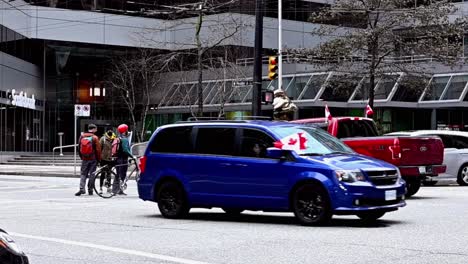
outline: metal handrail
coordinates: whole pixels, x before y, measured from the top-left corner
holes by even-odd
[[[58,146],[53,148],[53,166],[55,166],[55,150],[60,149],[68,148],[77,147],[78,145],[79,144],[74,144],[74,145]]]

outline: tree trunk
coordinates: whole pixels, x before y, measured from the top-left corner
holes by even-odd
[[[197,90],[198,98],[198,114],[196,114],[200,117],[203,116],[203,84],[202,86],[203,75],[202,60],[203,52],[200,37],[200,33],[202,25],[203,19],[203,11],[201,7],[200,9],[199,18],[197,26],[196,37],[197,46],[198,54],[198,64],[197,62],[198,78]]]

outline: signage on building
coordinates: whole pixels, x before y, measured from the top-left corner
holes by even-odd
[[[11,100],[11,104],[15,106],[22,107],[30,109],[36,109],[35,102],[36,101],[35,98],[34,94],[32,94],[30,99],[25,92],[19,92],[18,94],[14,88],[11,92],[10,98]]]
[[[79,104],[75,105],[75,116],[79,116],[88,117],[90,116],[90,105],[86,105]]]

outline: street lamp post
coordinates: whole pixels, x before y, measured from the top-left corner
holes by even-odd
[[[254,68],[252,94],[252,116],[261,116],[261,100],[262,78],[262,59],[263,37],[263,10],[261,10],[263,6],[263,0],[256,0],[256,4],[255,13],[256,17],[255,32],[254,60]]]

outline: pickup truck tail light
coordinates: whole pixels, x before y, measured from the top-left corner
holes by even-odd
[[[145,156],[141,157],[139,160],[139,164],[140,172],[143,173],[144,173],[146,166],[147,157]]]
[[[401,157],[401,149],[400,142],[398,138],[395,138],[393,144],[393,146],[390,146],[389,149],[391,151],[392,155],[392,159],[400,159]]]

